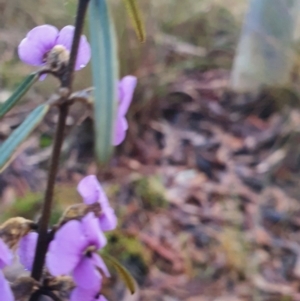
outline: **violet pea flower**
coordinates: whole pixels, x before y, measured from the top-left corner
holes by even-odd
[[[37,244],[38,234],[35,232],[31,232],[21,238],[19,244],[18,253],[20,260],[20,261],[25,268],[27,270],[31,271],[35,254],[36,244]]]
[[[35,66],[42,66],[46,64],[48,54],[57,46],[61,46],[61,49],[64,49],[69,56],[70,52],[75,29],[74,26],[69,25],[64,27],[60,31],[55,27],[51,25],[46,24],[46,25],[37,26],[27,33],[26,37],[22,40],[18,47],[18,53],[21,60],[27,64]],[[75,68],[75,70],[79,70],[86,66],[90,59],[91,53],[90,46],[85,36],[81,36]]]
[[[76,287],[72,292],[70,297],[70,301],[83,301],[81,300],[90,301],[107,301],[107,299],[102,295],[98,295],[100,294],[96,291],[83,289],[79,287]]]
[[[46,259],[46,264],[50,273],[54,276],[65,275],[72,273],[74,281],[78,287],[93,292],[99,292],[101,288],[102,277],[97,268],[101,269],[106,276],[110,276],[108,269],[103,261],[96,251],[105,246],[106,242],[106,238],[100,228],[98,221],[93,212],[89,212],[81,221],[72,220],[63,225],[56,233],[53,241],[50,243]]]
[[[84,201],[88,205],[98,202],[101,207],[101,214],[99,217],[99,221],[102,231],[109,231],[115,229],[117,225],[117,218],[113,209],[110,205],[107,197],[101,185],[98,181],[95,175],[89,175],[82,179],[78,184],[77,189]]]
[[[113,145],[116,146],[120,144],[124,141],[128,127],[128,123],[125,117],[133,97],[133,95],[137,82],[137,78],[133,76],[124,76],[119,83],[118,90],[119,96],[119,100],[117,112],[117,117],[115,123],[115,129],[113,141]]]
[[[1,301],[14,301],[14,297],[9,285],[9,284],[5,278],[3,273],[1,270],[2,269],[6,266],[11,264],[12,263],[12,259],[13,257],[9,249],[2,239],[0,239],[0,286]]]

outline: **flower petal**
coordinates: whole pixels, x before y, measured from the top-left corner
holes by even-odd
[[[2,272],[0,270],[0,287],[1,297],[1,301],[14,301],[14,297],[10,287]]]
[[[101,295],[95,300],[98,301],[109,301],[102,295]]]
[[[98,219],[97,219],[92,211],[85,216],[83,218],[81,222],[82,222],[82,227],[85,235],[87,239],[89,245],[93,245],[97,247],[97,249],[99,249],[105,246],[107,242],[107,240],[101,229],[99,225]]]
[[[40,74],[39,81],[44,81],[46,79],[47,75],[48,74],[42,74],[41,76]]]
[[[83,68],[87,65],[90,60],[91,56],[91,51],[90,46],[85,36],[83,35],[82,34],[80,41],[77,58],[75,68],[75,70],[79,70]]]
[[[54,276],[68,274],[74,269],[79,262],[82,256],[83,251],[88,246],[87,241],[84,235],[81,223],[76,220],[71,220],[61,227],[57,232],[54,239],[50,244],[48,254],[46,260],[47,266],[50,272]]]
[[[115,124],[113,145],[116,146],[122,143],[124,140],[126,136],[126,131],[128,127],[128,124],[126,118],[122,116],[118,116],[116,121]]]
[[[100,299],[96,299],[95,296],[99,293],[93,291],[84,289],[79,287],[76,287],[72,292],[71,294],[70,301],[95,301]],[[104,301],[103,299],[102,301]]]
[[[116,228],[117,224],[117,218],[115,214],[114,209],[110,207],[106,207],[102,212],[99,218],[100,226],[103,232],[104,231],[110,231]]]
[[[123,128],[125,131],[128,130],[128,122],[126,118],[124,117],[123,116],[122,123]]]
[[[2,269],[6,266],[11,264],[12,262],[13,256],[8,247],[0,237],[0,269]]]
[[[38,235],[36,232],[31,232],[25,236],[21,238],[19,245],[18,253],[20,258],[20,262],[24,265],[25,269],[31,271],[34,258]]]
[[[109,278],[110,276],[109,270],[108,269],[104,261],[103,260],[98,254],[94,253],[92,255],[92,259],[95,266],[96,266],[100,269],[101,269],[105,276]]]
[[[26,63],[31,65],[38,66],[43,65],[45,61],[43,61],[45,54],[53,48],[58,34],[58,31],[56,27],[49,25],[41,25],[33,28],[21,42],[18,47],[18,53],[21,60]]]
[[[77,58],[75,66],[75,70],[79,70],[85,67],[89,61],[91,56],[91,51],[90,46],[85,36],[83,35],[82,34],[80,41]],[[61,29],[61,30],[57,39],[56,44],[65,46],[70,52],[71,50],[72,42],[74,34],[75,28],[74,26],[68,25]]]
[[[91,258],[84,256],[74,270],[73,273],[73,278],[78,287],[91,290],[94,292],[99,292],[101,288],[102,281],[102,277],[100,273],[97,271]]]
[[[137,82],[137,78],[131,75],[123,77],[119,83],[119,101],[118,114],[122,116],[125,116],[132,100],[133,95]]]
[[[89,175],[82,179],[79,183],[77,187],[77,190],[84,200],[84,202],[88,205],[98,202],[103,206],[109,205],[108,204],[108,200],[106,195],[95,175]]]
[[[72,42],[74,34],[75,28],[74,26],[70,25],[63,27],[60,31],[57,37],[55,44],[64,46],[67,50],[71,51]]]

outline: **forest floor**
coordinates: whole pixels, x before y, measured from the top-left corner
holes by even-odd
[[[287,91],[265,92],[255,98],[238,96],[228,92],[229,72],[220,68],[203,72],[185,72],[170,86],[168,93],[153,100],[152,105],[156,108],[154,116],[143,110],[131,117],[126,141],[117,151],[108,169],[99,173],[106,191],[119,217],[119,228],[110,234],[107,252],[114,255],[126,265],[140,285],[136,296],[130,297],[117,279],[112,279],[114,290],[104,290],[111,300],[175,300],[195,301],[202,300],[299,300],[300,252],[299,152],[297,146],[300,140],[300,109],[286,107],[278,109],[276,105],[278,95],[292,102],[295,96]],[[1,205],[2,219],[16,214],[36,219],[41,202],[56,115],[54,110],[24,146],[19,156],[1,176]],[[90,118],[78,118],[78,111],[83,112],[81,107],[71,112],[69,123],[69,135],[64,144],[62,167],[59,172],[55,198],[56,205],[53,217],[54,223],[67,205],[81,201],[76,191],[76,185],[84,174],[96,172],[93,156],[92,122]],[[5,125],[12,129],[24,112],[31,109],[27,103],[13,110],[5,119]]]

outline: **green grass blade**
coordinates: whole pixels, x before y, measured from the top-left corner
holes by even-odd
[[[1,118],[11,109],[15,106],[22,97],[34,83],[35,83],[39,76],[39,73],[33,73],[28,76],[25,79],[17,88],[13,93],[0,107],[0,118]]]
[[[145,31],[144,24],[141,13],[139,9],[137,4],[137,0],[123,0],[125,4],[126,8],[131,20],[133,26],[136,32],[137,36],[141,43],[145,41],[145,35],[146,37]]]
[[[90,38],[92,57],[92,76],[93,78],[95,103],[94,107],[95,139],[95,149],[97,162],[102,165],[108,162],[113,150],[112,145],[112,141],[114,126],[115,110],[117,102],[118,65],[116,38],[115,32],[108,6],[107,0],[91,0],[89,8],[89,16]]]
[[[109,255],[105,254],[101,254],[101,257],[107,262],[113,266],[121,277],[124,282],[131,293],[132,294],[136,293],[135,292],[135,281],[134,279],[128,270],[117,260],[113,257]]]
[[[43,118],[49,110],[50,106],[45,104],[39,106],[32,111],[18,128],[14,130],[12,134],[0,145],[0,172],[2,172],[9,164],[13,159],[19,147],[22,143],[31,133],[39,124],[43,119]]]

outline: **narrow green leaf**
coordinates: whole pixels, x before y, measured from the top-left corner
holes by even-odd
[[[18,148],[22,143],[38,125],[49,110],[50,106],[45,104],[39,106],[32,111],[18,128],[14,130],[12,134],[0,145],[0,172],[2,172],[9,164],[12,160]]]
[[[90,39],[92,55],[92,73],[94,88],[95,105],[94,107],[95,139],[95,150],[98,163],[103,164],[107,163],[112,153],[112,142],[114,126],[115,109],[117,102],[118,66],[118,61],[116,39],[115,31],[109,10],[107,0],[91,0],[89,8]]]
[[[105,254],[101,254],[101,257],[110,264],[114,267],[121,277],[125,283],[131,294],[134,294],[135,292],[135,281],[134,279],[128,270],[117,260],[113,257],[109,255]]]
[[[139,9],[137,4],[137,0],[123,0],[125,4],[126,8],[131,20],[133,26],[136,32],[138,38],[142,43],[143,41],[144,43],[146,34],[145,33],[144,23],[142,19],[141,13]]]
[[[9,110],[13,108],[13,106],[17,104],[17,103],[28,90],[31,86],[35,83],[39,76],[38,72],[31,74],[25,78],[25,79],[18,87],[13,93],[0,107],[0,118],[2,118]]]

